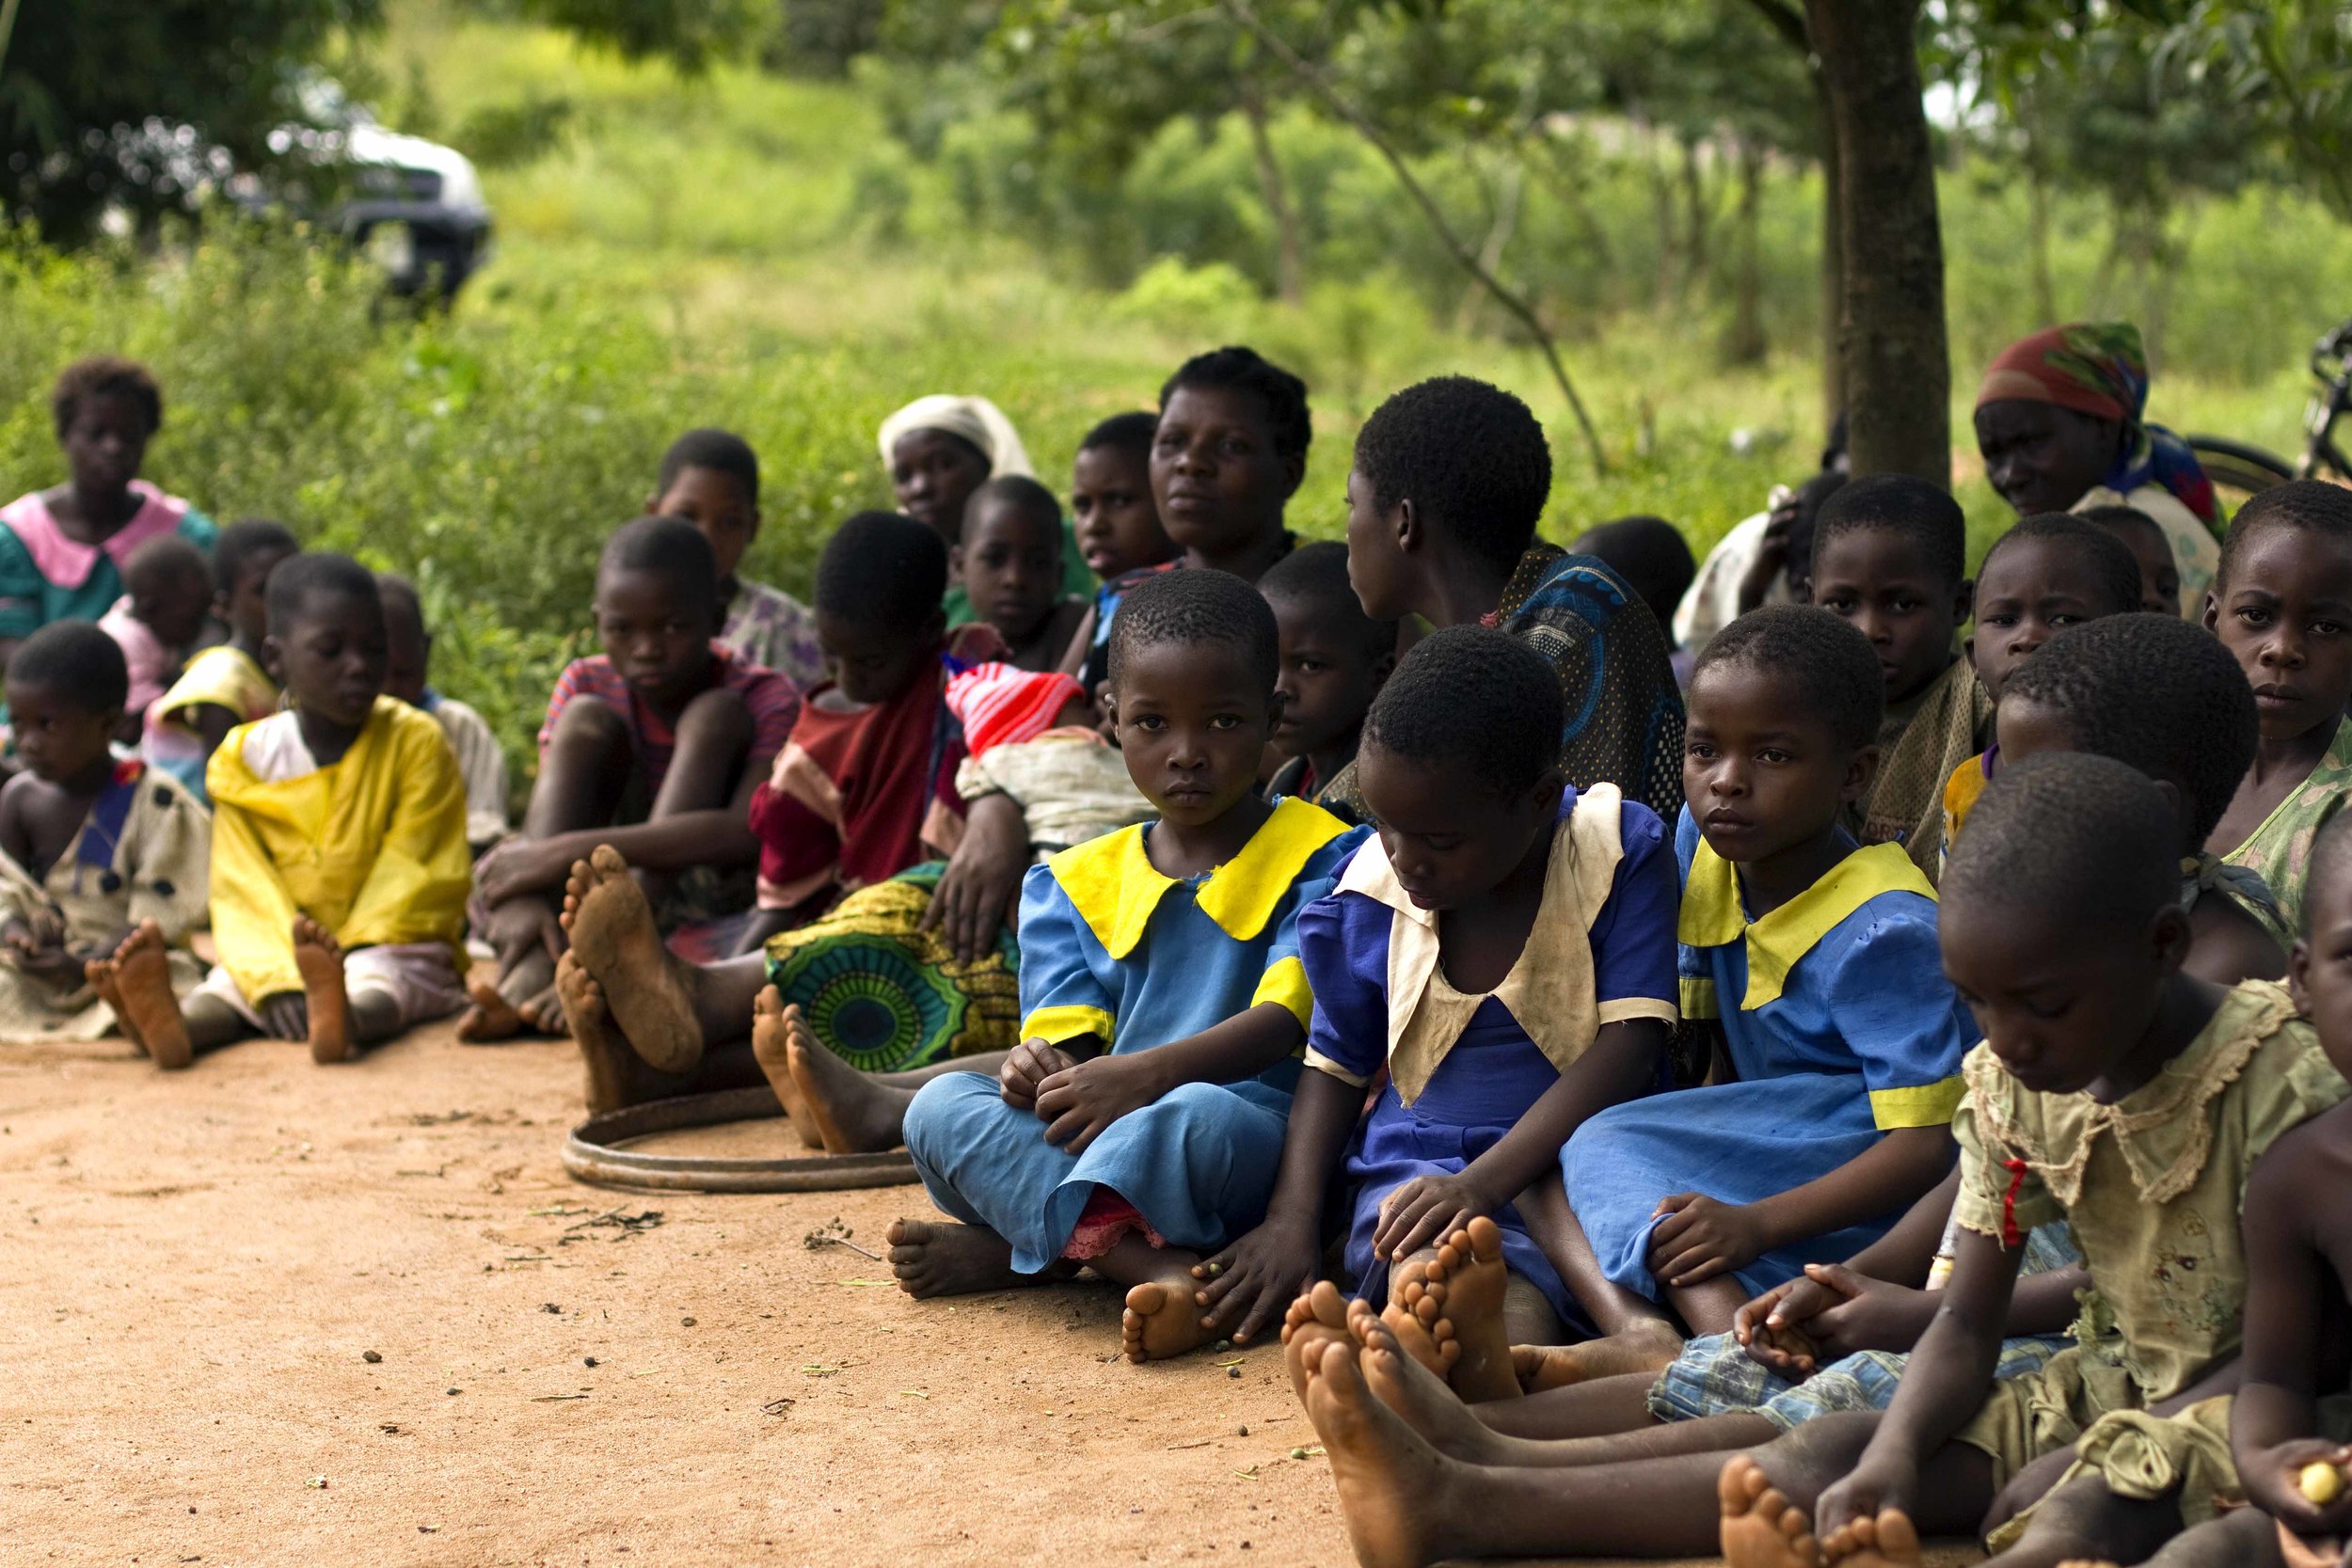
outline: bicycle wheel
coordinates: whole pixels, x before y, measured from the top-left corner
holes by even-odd
[[[2226,438],[2191,434],[2185,438],[2216,488],[2240,500],[2295,478],[2294,465],[2263,449]]]

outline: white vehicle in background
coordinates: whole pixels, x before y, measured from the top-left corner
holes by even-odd
[[[327,222],[381,268],[393,291],[405,295],[436,295],[446,303],[487,259],[491,247],[492,217],[472,162],[453,148],[386,129],[355,105],[342,133],[351,185],[345,199],[327,215]]]

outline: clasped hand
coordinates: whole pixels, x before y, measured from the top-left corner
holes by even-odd
[[[1082,1061],[1042,1039],[1030,1039],[1014,1048],[999,1071],[1000,1092],[1008,1104],[1032,1111],[1046,1123],[1045,1139],[1073,1155],[1082,1153],[1118,1118],[1156,1101],[1168,1089],[1144,1052],[1124,1055],[1103,1054]]]
[[[1680,1193],[1662,1198],[1652,1216],[1662,1216],[1652,1233],[1648,1257],[1649,1269],[1661,1287],[1674,1288],[1694,1286],[1722,1274],[1745,1266],[1769,1249],[1772,1242],[1766,1220],[1755,1206],[1727,1204],[1700,1193]]]

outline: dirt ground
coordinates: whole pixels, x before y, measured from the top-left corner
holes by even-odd
[[[0,1561],[16,1562],[487,1564],[1008,1563],[1057,1546],[1098,1561],[1343,1564],[1350,1560],[1327,1474],[1273,1346],[1136,1369],[1117,1360],[1117,1297],[1092,1284],[917,1305],[864,1257],[804,1240],[835,1215],[869,1248],[896,1214],[930,1212],[918,1187],[789,1196],[633,1196],[572,1183],[558,1152],[579,1107],[576,1059],[564,1042],[467,1049],[441,1028],[417,1034],[346,1068],[315,1069],[301,1047],[248,1042],[165,1077],[119,1043],[0,1047]],[[707,1152],[787,1152],[791,1134],[777,1121],[701,1136]]]

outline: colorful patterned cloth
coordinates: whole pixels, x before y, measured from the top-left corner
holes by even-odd
[[[543,756],[564,710],[575,700],[585,698],[602,703],[627,720],[634,741],[644,798],[649,800],[659,790],[675,753],[675,735],[671,723],[642,701],[607,656],[600,654],[572,661],[559,675],[537,742]],[[706,689],[726,689],[740,696],[754,725],[750,754],[755,759],[777,755],[788,738],[803,706],[798,689],[789,679],[772,670],[754,664],[715,640],[711,646],[713,662]]]
[[[788,594],[773,587],[739,578],[718,641],[742,657],[746,662],[777,672],[803,692],[825,679],[825,657],[811,610]]]
[[[40,492],[28,493],[0,511],[0,638],[22,639],[52,622],[70,619],[98,622],[126,591],[121,568],[137,546],[151,539],[175,533],[208,552],[217,532],[214,522],[183,499],[167,495],[147,481],[134,480],[130,488],[142,503],[127,523],[99,545],[84,544],[66,537]]]
[[[2038,401],[2121,423],[2131,438],[2103,485],[2124,496],[2151,483],[2163,487],[2210,529],[2217,530],[2221,520],[2213,487],[2187,443],[2170,430],[2143,421],[2150,374],[2138,329],[2130,323],[2078,323],[2048,327],[2011,343],[1992,360],[1980,388],[1976,406],[2001,401]]]
[[[2258,872],[2272,894],[2287,932],[2299,933],[2303,927],[2302,901],[2309,876],[2312,849],[2320,832],[2352,798],[2352,718],[2339,727],[2328,749],[2304,782],[2292,790],[2245,841],[2220,857],[2227,863]]]
[[[971,757],[981,758],[997,746],[1031,740],[1050,729],[1062,710],[1085,696],[1075,678],[1056,673],[1032,673],[1004,662],[981,663],[949,677],[945,695],[947,706],[961,725]]]

